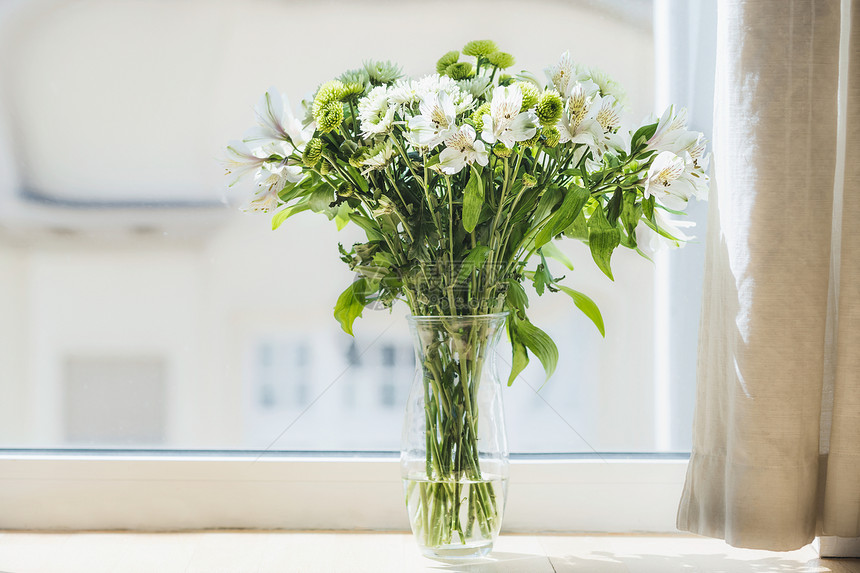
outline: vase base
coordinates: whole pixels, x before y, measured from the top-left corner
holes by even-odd
[[[481,544],[470,544],[466,545],[460,544],[453,544],[437,547],[422,547],[423,554],[428,558],[446,560],[457,560],[478,559],[486,556],[492,551],[493,545],[492,540]]]

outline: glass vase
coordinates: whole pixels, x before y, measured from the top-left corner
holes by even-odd
[[[417,369],[406,408],[401,451],[401,470],[410,522],[416,541],[426,556],[438,558],[476,558],[489,554],[500,529],[506,500],[509,463],[500,380],[496,368],[496,348],[505,324],[506,313],[472,316],[412,316],[407,318],[414,339]]]

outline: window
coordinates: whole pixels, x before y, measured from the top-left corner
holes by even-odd
[[[124,4],[95,0],[89,2],[15,3],[0,13],[0,149],[11,162],[0,174],[0,384],[0,448],[49,448],[344,452],[393,452],[399,448],[401,417],[415,364],[402,306],[393,312],[366,310],[353,339],[341,332],[330,314],[336,297],[353,277],[337,257],[337,241],[348,244],[358,235],[350,226],[339,233],[319,217],[303,213],[273,234],[265,217],[240,214],[230,196],[222,203],[221,148],[251,124],[253,103],[270,84],[278,85],[296,106],[306,90],[367,58],[396,56],[410,75],[425,73],[439,55],[477,36],[493,37],[519,58],[518,67],[539,72],[568,47],[576,60],[603,68],[629,90],[631,123],[655,110],[655,45],[651,1],[529,2],[539,25],[522,27],[522,2],[439,2],[432,11],[457,10],[458,16],[416,40],[414,24],[429,17],[421,2],[388,3],[365,0],[324,6],[301,2],[232,2],[215,11],[196,0],[177,6],[156,2]],[[606,320],[606,340],[563,296],[532,297],[532,320],[552,335],[563,352],[556,375],[545,383],[536,359],[505,394],[510,450],[526,454],[689,451],[702,247],[693,243],[653,264],[632,252],[616,252],[614,285],[596,269],[586,248],[573,242],[564,247],[576,267],[567,280],[598,302]],[[317,39],[321,22],[330,28],[324,48]],[[704,206],[693,213],[703,237]],[[284,82],[297,74],[305,79],[295,86]]]

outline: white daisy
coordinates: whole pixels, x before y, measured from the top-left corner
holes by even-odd
[[[389,101],[386,88],[383,86],[379,86],[371,90],[369,94],[358,101],[358,115],[362,132],[362,137],[366,139],[374,136],[387,134],[392,128],[395,111],[394,107],[389,106]]]

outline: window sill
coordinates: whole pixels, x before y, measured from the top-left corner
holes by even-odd
[[[410,534],[396,533],[227,532],[222,531],[160,534],[124,533],[0,533],[0,571],[57,571],[97,573],[118,571],[201,572],[225,572],[255,571],[259,573],[290,571],[370,571],[377,573],[447,569],[446,563],[427,559],[421,556]],[[830,571],[836,573],[860,573],[860,561],[819,560],[811,545],[794,552],[778,553],[731,548],[721,541],[690,536],[620,536],[502,535],[497,542],[495,553],[473,564],[487,571],[528,571],[538,573],[555,571],[630,572],[658,571],[665,573],[677,571]]]
[[[175,530],[221,528],[279,529],[408,530],[398,460],[394,457],[316,457],[236,455],[74,454],[5,453],[0,454],[0,529],[81,530],[121,529],[140,530]],[[687,460],[675,458],[574,457],[546,459],[513,459],[504,525],[505,532],[674,532],[677,505],[683,485]]]

